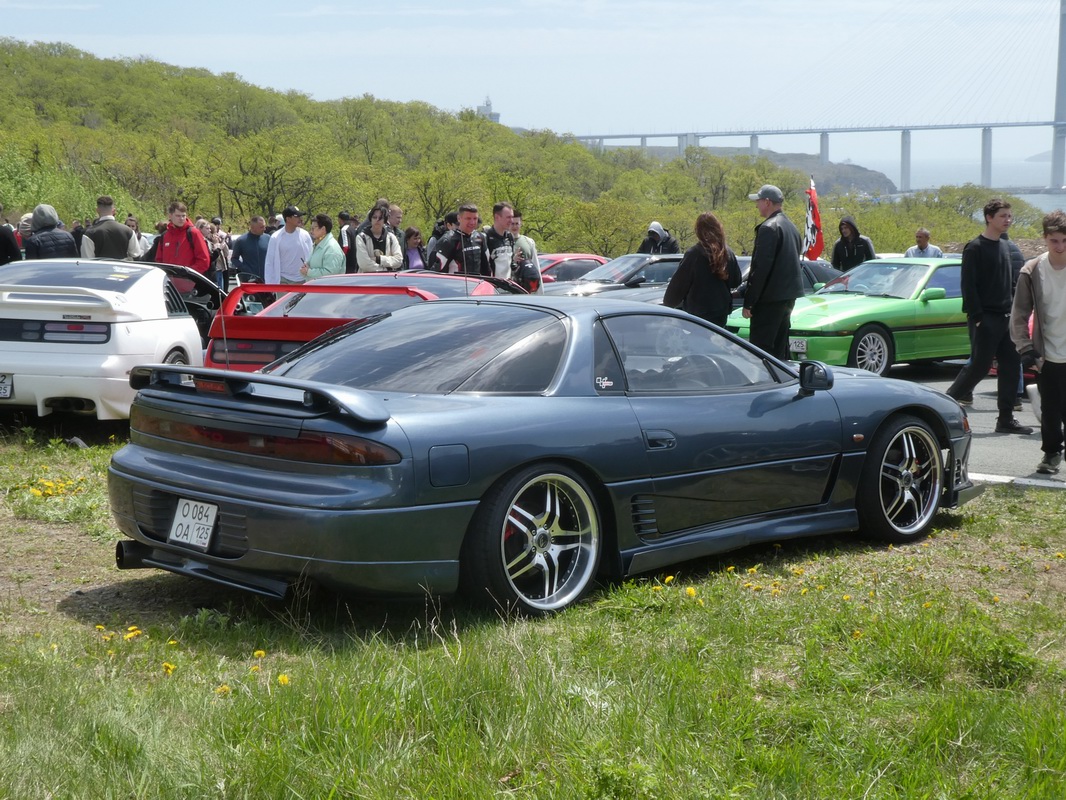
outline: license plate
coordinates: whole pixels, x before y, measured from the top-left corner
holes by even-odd
[[[807,340],[800,338],[789,338],[789,346],[790,352],[799,353],[807,353]]]
[[[181,543],[202,550],[206,551],[209,546],[218,512],[217,505],[183,499],[179,499],[169,535],[168,541]]]
[[[12,396],[13,388],[13,375],[5,373],[0,373],[0,399],[8,399]]]

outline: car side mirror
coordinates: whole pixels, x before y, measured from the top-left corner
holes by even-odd
[[[805,396],[813,395],[817,391],[824,391],[832,388],[834,383],[833,371],[826,365],[817,361],[804,361],[799,363],[800,395]]]
[[[924,289],[920,296],[920,300],[923,302],[927,302],[935,300],[941,300],[946,299],[946,289],[942,287],[932,287]]]
[[[638,275],[631,278],[625,282],[624,286],[631,288],[636,288],[642,285],[645,279],[645,275],[642,273]]]

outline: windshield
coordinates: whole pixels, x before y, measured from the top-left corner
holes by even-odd
[[[901,263],[876,260],[863,263],[828,283],[815,294],[819,295],[845,293],[861,294],[869,296],[900,298],[909,298],[913,297],[930,269],[928,265],[919,263]]]
[[[567,340],[566,326],[553,313],[521,306],[438,302],[409,307],[367,323],[328,335],[266,371],[289,377],[343,385],[361,389],[421,393],[447,393],[452,391],[529,393],[545,391],[555,375]]]
[[[587,281],[596,282],[606,282],[615,283],[620,282],[629,274],[647,262],[649,256],[642,254],[627,254],[619,257],[597,267],[584,274],[579,280],[583,282]]]

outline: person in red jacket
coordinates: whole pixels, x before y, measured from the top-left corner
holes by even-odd
[[[176,200],[167,207],[168,223],[159,240],[153,247],[154,253],[150,260],[160,263],[184,266],[206,275],[210,267],[210,254],[208,246],[201,232],[189,222],[186,205]],[[192,281],[174,278],[173,282],[176,289],[183,294],[193,291],[194,285]]]
[[[154,261],[160,263],[171,264],[189,267],[203,274],[207,274],[210,264],[210,255],[208,246],[201,232],[189,222],[186,205],[176,201],[171,203],[167,210],[169,223],[156,250]]]

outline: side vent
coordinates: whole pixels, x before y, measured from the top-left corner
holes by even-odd
[[[654,500],[651,496],[643,495],[635,495],[631,501],[631,513],[633,526],[637,536],[643,539],[650,538],[657,538],[659,534],[656,517]]]

